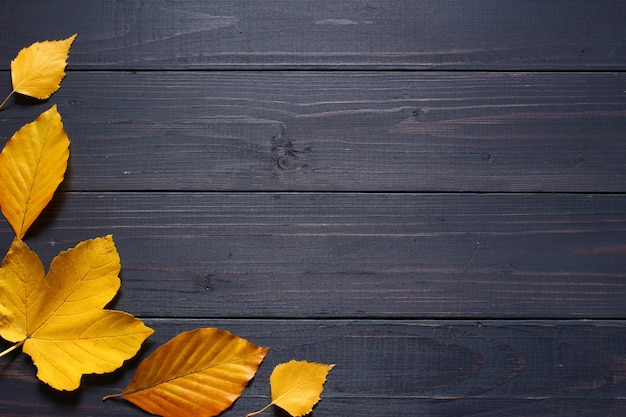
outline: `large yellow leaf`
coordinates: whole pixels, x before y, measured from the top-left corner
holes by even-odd
[[[70,48],[76,36],[75,34],[65,40],[36,42],[20,51],[16,57],[11,61],[11,72],[13,92],[22,94],[41,99],[46,99],[59,89],[61,81],[65,75],[65,69]]]
[[[69,140],[63,128],[61,117],[55,105],[40,115],[35,121],[20,128],[7,143],[0,154],[0,205],[3,214],[11,225],[18,239],[22,239],[25,233],[49,202],[58,186],[63,180],[69,156]]]
[[[335,365],[330,365],[304,361],[297,361],[293,360],[276,366],[270,377],[270,381],[272,401],[270,404],[257,412],[249,414],[248,417],[259,414],[268,408],[272,405],[279,406],[293,416],[298,417],[308,414],[312,411],[314,405],[319,401],[327,375]]]
[[[110,372],[120,367],[124,361],[134,356],[143,342],[153,331],[128,313],[102,309],[114,297],[120,286],[119,274],[120,262],[111,235],[82,242],[75,247],[59,254],[53,261],[46,277],[38,256],[21,240],[15,238],[0,268],[0,314],[4,315],[0,323],[0,336],[12,342],[23,343],[23,351],[30,355],[38,369],[37,377],[57,390],[73,390],[78,388],[82,374]]]
[[[250,379],[254,376],[268,349],[254,345],[246,340],[230,333],[213,328],[203,328],[180,334],[161,346],[140,364],[135,375],[123,393],[106,397],[105,399],[119,396],[133,403],[148,412],[165,417],[209,417],[218,415],[227,408],[238,398]]]

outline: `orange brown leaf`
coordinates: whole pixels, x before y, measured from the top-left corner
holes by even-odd
[[[29,355],[38,369],[37,377],[57,390],[73,390],[78,388],[83,374],[110,372],[120,367],[124,361],[135,355],[143,342],[153,331],[131,315],[123,312],[103,309],[118,291],[120,284],[118,276],[120,269],[119,258],[111,235],[86,241],[58,255],[54,260],[46,277],[41,260],[22,240],[15,239],[3,261],[0,270],[0,300],[2,319],[0,329],[0,336],[9,341],[23,345],[23,351]]]
[[[28,229],[50,201],[59,184],[63,181],[69,156],[69,140],[63,128],[61,117],[55,105],[43,113],[34,121],[20,128],[7,143],[0,154],[0,205],[3,214],[12,227],[18,239],[22,239]]]
[[[135,375],[123,393],[104,398],[122,397],[150,413],[164,417],[175,417],[216,416],[232,405],[255,374],[268,349],[254,345],[246,340],[228,332],[213,328],[202,328],[180,334],[158,348],[140,364]]]

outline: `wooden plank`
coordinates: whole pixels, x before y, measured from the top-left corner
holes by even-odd
[[[65,37],[78,31],[79,37],[72,52],[71,69],[155,69],[280,68],[509,69],[624,69],[626,65],[626,29],[623,24],[626,17],[626,3],[618,1],[603,0],[536,0],[532,1],[498,0],[464,1],[460,0],[392,1],[331,0],[296,2],[290,0],[182,1],[62,1],[33,0],[26,2],[3,1],[0,21],[4,29],[0,35],[0,62],[9,62],[20,47],[37,40]]]
[[[145,415],[124,401],[101,402],[101,397],[123,389],[141,359],[178,332],[201,326],[218,326],[272,349],[244,397],[223,416],[242,416],[268,403],[268,377],[275,364],[294,358],[336,363],[315,416],[563,416],[596,417],[626,415],[626,243],[626,117],[626,2],[603,0],[430,0],[366,1],[359,0],[107,1],[1,1],[0,58],[8,81],[8,63],[22,47],[34,41],[79,33],[61,91],[45,102],[14,101],[0,113],[2,139],[57,102],[73,145],[68,180],[26,238],[47,265],[55,254],[85,239],[113,232],[122,260],[122,289],[112,306],[143,317],[156,331],[139,356],[114,375],[84,377],[84,391],[58,394],[37,381],[31,359],[16,351],[3,358],[0,379],[0,416]],[[13,237],[7,225],[0,221],[0,251],[4,254]]]
[[[418,317],[537,318],[620,318],[625,316],[626,280],[626,195],[521,194],[265,193],[62,193],[36,224],[27,240],[47,265],[55,254],[85,239],[113,233],[123,263],[122,290],[116,305],[145,317],[244,317],[414,318]],[[3,248],[7,249],[13,236],[5,224],[0,235]]]
[[[57,102],[72,143],[71,171],[65,187],[74,190],[200,190],[393,191],[483,191],[626,192],[626,94],[626,73],[599,73],[285,72],[131,73],[90,72],[69,74],[59,92],[48,102],[25,107],[12,102],[0,115],[5,137]]]
[[[506,415],[512,417],[570,415],[596,417],[620,415],[626,411],[626,401],[622,395],[626,386],[626,328],[623,321],[444,321],[242,320],[146,320],[156,331],[139,356],[113,375],[84,377],[83,390],[73,393],[57,393],[37,381],[33,365],[23,353],[15,352],[5,359],[0,385],[0,411],[3,416],[142,416],[142,412],[122,401],[101,401],[102,396],[122,391],[141,359],[177,333],[199,327],[216,327],[230,331],[270,350],[255,379],[237,402],[223,416],[242,416],[267,404],[269,394],[268,377],[274,366],[294,358],[336,364],[329,377],[321,401],[313,411],[316,417],[353,415],[398,416],[481,416]]]

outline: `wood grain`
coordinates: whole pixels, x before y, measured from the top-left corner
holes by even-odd
[[[626,64],[625,26],[626,5],[621,1],[599,0],[572,1],[564,0],[505,1],[499,0],[465,1],[460,0],[396,1],[330,0],[296,2],[288,0],[184,1],[63,1],[62,5],[44,0],[18,2],[5,0],[1,4],[0,62],[9,62],[21,47],[39,39],[64,38],[78,31],[79,35],[72,52],[71,69],[249,69],[325,68],[428,69],[577,69],[624,69]]]
[[[268,403],[268,377],[274,365],[295,358],[336,364],[314,416],[611,417],[626,415],[626,63],[626,2],[606,0],[314,0],[187,0],[20,1],[0,0],[0,63],[9,93],[9,62],[22,47],[39,40],[64,38],[78,31],[61,91],[43,103],[18,97],[0,112],[1,140],[54,104],[59,106],[71,144],[70,170],[59,192],[25,239],[47,265],[56,254],[82,240],[113,233],[122,261],[122,289],[111,306],[142,317],[157,331],[139,355],[113,375],[84,377],[83,389],[74,393],[55,392],[37,381],[30,358],[16,351],[0,360],[0,416],[139,416],[145,413],[122,401],[101,402],[102,396],[122,391],[142,358],[179,332],[202,326],[217,326],[271,349],[255,380],[225,416],[242,416]],[[14,238],[7,223],[0,222],[0,254]]]
[[[0,114],[5,138],[54,103],[59,106],[71,143],[70,173],[64,187],[71,190],[122,190],[331,191],[624,192],[626,188],[626,93],[626,74],[618,73],[324,72],[228,72],[188,73],[157,72],[141,73],[105,72],[69,73],[58,93],[50,101],[36,105],[14,102]]]
[[[114,374],[84,377],[82,391],[71,393],[54,392],[35,379],[35,368],[23,352],[14,352],[2,367],[0,410],[3,416],[139,416],[144,414],[123,401],[101,401],[102,396],[122,391],[141,359],[179,332],[199,327],[216,327],[233,332],[270,350],[256,377],[244,394],[223,416],[240,416],[260,408],[269,401],[268,377],[274,366],[294,358],[338,364],[330,373],[321,401],[313,411],[316,417],[360,414],[382,416],[492,416],[494,412],[509,416],[612,416],[626,411],[626,401],[614,397],[624,390],[626,382],[626,329],[621,321],[427,321],[408,320],[404,321],[232,320],[203,319],[199,320],[146,320],[156,331],[140,355]]]
[[[625,195],[481,194],[305,193],[64,193],[45,211],[26,239],[47,265],[55,254],[84,240],[112,232],[122,259],[122,291],[115,306],[146,317],[296,317],[413,318],[417,317],[548,318],[622,318],[626,313],[623,301],[626,296]],[[0,236],[8,250],[12,235],[6,224]]]

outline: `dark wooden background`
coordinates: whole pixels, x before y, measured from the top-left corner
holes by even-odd
[[[37,381],[30,358],[18,351],[0,360],[0,416],[142,416],[142,412],[124,401],[101,401],[102,396],[123,390],[141,359],[175,334],[198,327],[220,327],[271,349],[254,381],[225,416],[243,416],[269,402],[268,375],[276,364],[294,358],[336,364],[313,416],[551,416],[625,416],[626,407],[626,1],[388,0],[0,1],[0,63],[5,93],[10,92],[9,62],[21,48],[41,39],[63,39],[77,31],[63,88],[47,102],[13,100],[0,114],[2,140],[53,104],[58,105],[71,141],[70,171],[58,194],[26,239],[47,264],[58,252],[82,240],[113,233],[122,261],[122,290],[112,306],[139,316],[157,331],[138,356],[112,375],[84,377],[81,391],[59,394]],[[13,236],[5,221],[0,227],[1,253],[7,250]],[[272,409],[267,416],[285,415]]]

